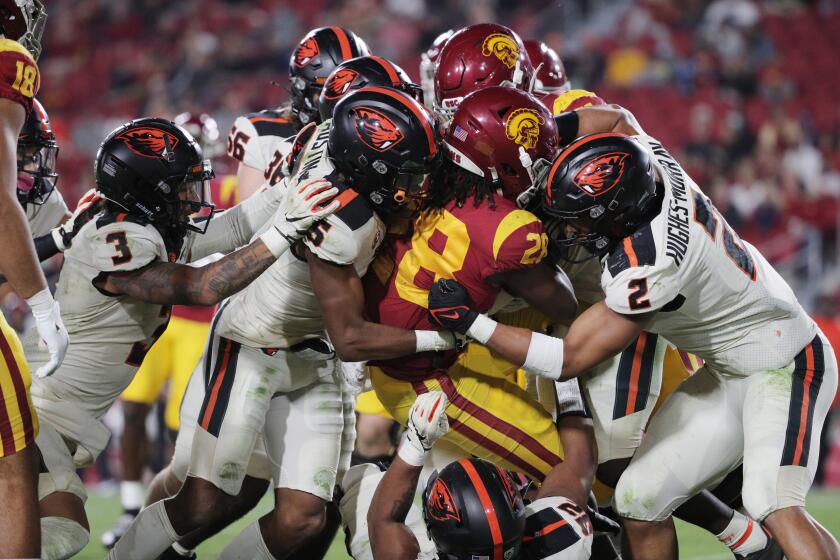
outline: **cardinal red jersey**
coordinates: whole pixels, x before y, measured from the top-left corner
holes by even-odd
[[[216,212],[231,208],[239,203],[239,194],[237,186],[237,179],[235,175],[226,175],[213,179],[210,184],[212,200]],[[215,310],[215,306],[204,307],[190,306],[174,306],[172,310],[172,316],[178,317],[195,321],[206,322],[211,322]]]
[[[36,95],[40,86],[40,74],[36,63],[30,53],[18,42],[4,38],[0,38],[0,97],[22,104],[27,115],[32,108],[32,100]]]
[[[381,323],[408,329],[436,330],[428,315],[428,293],[434,282],[441,278],[455,279],[467,289],[475,310],[486,313],[493,305],[501,289],[488,280],[495,274],[537,265],[547,253],[547,237],[538,218],[529,212],[517,208],[513,203],[497,197],[494,208],[486,200],[476,207],[471,201],[459,208],[453,201],[441,211],[428,213],[416,219],[412,236],[394,237],[374,263],[366,281],[366,296],[371,319]],[[456,352],[441,353],[426,352],[409,357],[375,363],[389,375],[398,379],[419,380],[449,367],[456,360]],[[384,287],[384,294],[376,288],[377,283]]]

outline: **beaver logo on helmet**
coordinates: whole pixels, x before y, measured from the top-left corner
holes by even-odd
[[[515,41],[508,35],[501,33],[493,33],[485,38],[482,45],[482,54],[485,56],[495,56],[505,64],[509,69],[513,69],[516,65],[517,60],[519,56],[519,48]]]
[[[624,163],[629,154],[625,152],[611,152],[599,156],[591,161],[576,174],[573,181],[576,186],[592,197],[598,197],[610,191],[620,180],[624,172]]]
[[[375,150],[382,152],[389,150],[401,142],[404,138],[404,134],[390,118],[378,110],[367,107],[358,107],[353,109],[355,130],[362,142]]]
[[[316,57],[320,54],[320,49],[315,37],[309,37],[299,44],[295,52],[294,61],[295,66],[301,68],[306,66]]]
[[[448,487],[444,481],[438,478],[434,483],[427,499],[426,508],[429,517],[439,521],[445,521],[449,519],[455,520],[457,523],[461,523],[461,516],[455,505],[454,500]]]
[[[526,108],[521,108],[513,111],[508,118],[505,127],[506,137],[530,151],[535,148],[539,139],[540,125],[546,124],[544,118],[534,110]]]
[[[174,135],[168,132],[155,128],[136,128],[119,134],[116,138],[123,141],[132,152],[143,157],[162,159],[170,162],[174,157],[173,149],[179,144],[179,139]]]
[[[350,69],[341,69],[334,73],[325,85],[325,92],[324,97],[327,99],[337,99],[343,96],[349,89],[359,74],[357,71]]]

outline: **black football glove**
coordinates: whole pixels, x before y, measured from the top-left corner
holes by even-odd
[[[432,321],[442,327],[465,335],[480,313],[471,309],[472,302],[466,289],[457,281],[449,279],[440,279],[429,292],[428,307]]]

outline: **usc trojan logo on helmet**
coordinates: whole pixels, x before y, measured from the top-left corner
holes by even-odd
[[[438,521],[445,521],[451,519],[460,524],[461,518],[460,513],[456,507],[450,491],[448,487],[444,481],[439,478],[434,483],[427,499],[426,508],[429,517]]]
[[[301,68],[309,64],[313,59],[319,55],[320,49],[316,40],[314,37],[309,37],[299,44],[295,52],[294,63],[296,67]]]
[[[117,139],[122,140],[132,152],[143,157],[162,159],[168,161],[174,160],[174,149],[180,141],[174,134],[155,128],[140,128],[124,132],[115,137]]]
[[[494,55],[500,60],[511,70],[515,67],[519,54],[519,48],[516,42],[508,35],[501,33],[493,33],[485,38],[482,45],[482,54],[487,57]]]
[[[528,150],[534,149],[539,139],[540,129],[540,125],[545,124],[544,118],[537,112],[531,109],[525,108],[521,108],[513,111],[509,116],[505,126],[506,137]]]
[[[332,75],[332,76],[325,85],[325,98],[330,99],[337,99],[343,96],[350,87],[358,75],[358,72],[351,69],[342,69]]]
[[[601,196],[612,189],[622,177],[624,170],[624,162],[629,155],[625,152],[611,152],[597,157],[591,161],[584,167],[578,171],[573,180],[576,185],[587,194],[594,197]]]
[[[390,118],[378,110],[367,107],[359,107],[354,109],[354,124],[357,135],[364,143],[375,150],[383,152],[392,148],[404,139],[404,134]]]

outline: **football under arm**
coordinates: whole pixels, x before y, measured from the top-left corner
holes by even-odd
[[[46,282],[38,262],[26,217],[16,195],[16,149],[19,132],[25,120],[25,110],[19,103],[0,97],[0,159],[3,163],[0,167],[0,235],[4,241],[0,247],[0,271],[8,280],[15,291],[23,298],[28,298],[46,289]]]
[[[340,359],[349,362],[395,358],[423,351],[448,349],[452,347],[452,341],[436,331],[409,330],[368,321],[364,315],[364,293],[361,280],[352,265],[338,265],[321,259],[307,249],[306,254],[314,292],[321,308],[326,329]]]
[[[374,557],[378,560],[415,560],[420,551],[419,542],[404,522],[413,502],[422,466],[412,466],[396,456],[377,487],[371,502],[367,517],[370,542]]]
[[[555,271],[545,262],[532,267],[513,270],[495,275],[490,279],[493,283],[501,286],[510,294],[525,301],[553,321],[571,320],[577,313],[578,304],[571,285],[564,273]]]
[[[217,303],[244,288],[276,261],[276,257],[262,240],[258,239],[246,247],[231,253],[216,261],[200,267],[195,267],[183,264],[155,261],[137,270],[105,273],[94,281],[95,286],[109,295],[127,295],[149,303],[175,305],[209,306]]]

